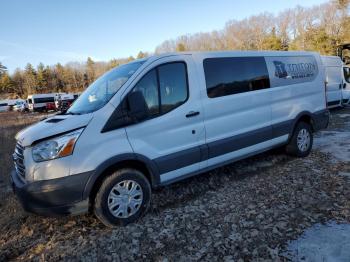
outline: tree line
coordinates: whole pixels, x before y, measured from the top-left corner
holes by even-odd
[[[349,6],[350,0],[332,0],[327,3],[309,8],[299,7],[286,10],[277,15],[265,12],[242,20],[234,20],[228,21],[222,30],[195,34],[183,35],[175,39],[167,40],[156,47],[154,54],[178,51],[203,51],[226,50],[309,50],[316,51],[324,55],[336,55],[337,45],[350,41],[350,23]],[[10,75],[7,71],[5,66],[0,63],[0,93],[8,93],[24,97],[29,94],[34,93],[61,92],[80,92],[84,89],[99,76],[110,69],[136,59],[132,57],[120,59],[113,59],[107,62],[98,62],[88,58],[85,63],[72,62],[65,65],[58,64],[50,66],[41,63],[35,68],[29,62],[24,70],[18,69]],[[151,55],[140,51],[136,58],[141,58]]]
[[[0,93],[9,94],[13,97],[26,97],[30,94],[40,93],[67,92],[77,93],[82,91],[98,77],[107,71],[113,68],[131,61],[135,59],[134,57],[119,59],[113,59],[107,62],[97,62],[89,57],[85,63],[71,62],[61,66],[60,62],[53,66],[45,65],[41,62],[36,68],[31,64],[29,62],[23,70],[17,68],[11,76],[7,71],[7,68],[0,63]],[[143,58],[148,54],[140,52],[136,58]]]

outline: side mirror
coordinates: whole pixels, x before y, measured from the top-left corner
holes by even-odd
[[[131,117],[138,121],[138,122],[148,118],[149,114],[149,112],[148,107],[142,92],[138,91],[129,94],[128,97],[129,113],[130,117]]]

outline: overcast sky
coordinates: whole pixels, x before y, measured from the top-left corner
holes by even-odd
[[[156,46],[168,39],[175,38],[180,35],[189,33],[202,32],[222,29],[228,20],[245,18],[249,16],[267,11],[276,14],[285,9],[301,5],[307,7],[324,3],[326,0],[255,0],[245,1],[223,0],[174,0],[170,1],[158,0],[139,1],[135,0],[116,1],[68,0],[0,0],[0,13],[1,25],[0,38],[0,61],[12,72],[17,67],[23,68],[29,62],[36,66],[40,62],[51,65],[59,62],[64,64],[70,61],[85,61],[89,56],[96,60],[109,60],[113,58],[126,57],[131,55],[136,56],[140,50],[153,52]]]

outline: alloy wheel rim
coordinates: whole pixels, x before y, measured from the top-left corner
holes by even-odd
[[[112,215],[118,218],[127,218],[135,214],[140,208],[142,204],[143,198],[143,192],[141,187],[136,181],[130,180],[123,180],[115,185],[111,190],[108,197],[108,208]]]
[[[309,132],[305,129],[301,129],[298,134],[297,139],[297,145],[300,151],[304,152],[308,150],[309,149],[311,140]]]

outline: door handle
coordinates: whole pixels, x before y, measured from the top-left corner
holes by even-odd
[[[187,119],[188,118],[196,116],[200,114],[200,112],[196,111],[190,111],[190,112],[186,114]]]

